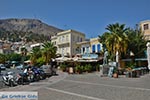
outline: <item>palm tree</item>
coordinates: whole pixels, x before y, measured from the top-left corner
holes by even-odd
[[[51,59],[51,58],[55,58],[56,56],[57,47],[55,46],[54,45],[52,42],[48,41],[49,42],[45,42],[43,45],[44,48],[43,48],[42,52],[43,56],[45,59],[46,63],[49,63]]]
[[[129,31],[127,35],[128,35],[129,41],[128,51],[132,51],[137,59],[139,57],[144,57],[145,55],[144,56],[144,52],[146,49],[146,42],[148,41],[145,40],[143,35],[140,29],[129,29]]]
[[[34,63],[34,66],[37,62],[37,60],[40,56],[41,58],[41,52],[40,48],[35,48],[37,47],[33,48],[31,54],[30,59],[33,65]]]
[[[125,24],[122,24],[116,23],[114,24],[109,24],[106,28],[108,31],[107,35],[108,34],[109,34],[105,41],[106,46],[108,50],[110,53],[110,55],[113,55],[113,57],[116,53],[117,52],[119,53],[119,57],[122,53],[126,53],[127,48],[128,44],[128,35],[127,37],[126,33],[128,29],[129,28],[125,28]],[[114,56],[113,58],[112,60],[114,60]]]

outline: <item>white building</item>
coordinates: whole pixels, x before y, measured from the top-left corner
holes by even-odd
[[[56,34],[57,35],[51,37],[51,42],[54,43],[54,44],[57,48],[57,54],[61,54],[61,56],[69,56],[71,57],[79,53],[78,48],[76,43],[79,42],[81,42],[85,40],[85,34],[74,30],[67,30],[60,32]]]

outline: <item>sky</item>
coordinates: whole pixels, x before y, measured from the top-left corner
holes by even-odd
[[[116,23],[117,22],[121,24],[125,24],[127,28],[128,27],[134,28],[137,23],[138,25],[140,21],[146,20],[150,20],[150,0],[0,0],[0,19],[15,18],[23,18],[34,19],[38,19],[45,23],[49,25],[51,25],[64,30],[71,29],[84,33],[85,33],[87,38],[93,38],[103,34],[103,33],[107,31],[106,29],[107,25]]]

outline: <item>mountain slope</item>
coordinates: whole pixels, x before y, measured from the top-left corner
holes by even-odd
[[[10,32],[16,31],[21,32],[30,32],[38,34],[49,35],[53,35],[61,31],[62,31],[64,30],[51,26],[46,24],[39,20],[35,19],[1,19],[0,22],[0,29],[3,29]]]

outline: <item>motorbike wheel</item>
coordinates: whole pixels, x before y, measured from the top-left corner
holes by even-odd
[[[10,80],[9,82],[9,86],[12,87],[14,86],[14,82]]]
[[[23,85],[23,79],[21,78],[20,79],[19,78],[17,82],[18,84],[19,85]]]
[[[40,75],[37,75],[37,81],[41,80],[40,79]]]
[[[34,76],[34,81],[39,81],[40,79],[40,74],[39,76],[38,74]]]
[[[3,78],[5,77],[2,77],[3,83],[4,85],[8,85],[8,81],[7,83],[6,80]]]
[[[43,75],[42,76],[42,80],[46,79],[46,74],[45,74]]]

